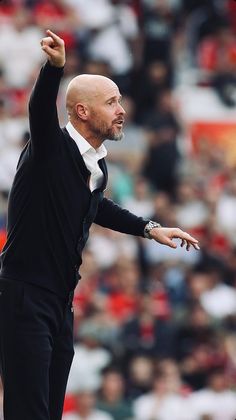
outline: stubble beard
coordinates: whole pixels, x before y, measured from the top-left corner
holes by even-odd
[[[118,132],[120,133],[116,133],[111,129],[107,131],[107,134],[106,139],[112,141],[121,141],[123,139],[124,135],[123,131]]]
[[[94,135],[103,142],[103,141],[107,140],[114,141],[120,141],[123,139],[124,135],[123,131],[115,132],[115,129],[111,127],[110,129],[105,123],[104,123],[100,121],[98,122],[95,118],[93,122],[90,126],[91,131],[93,131]]]

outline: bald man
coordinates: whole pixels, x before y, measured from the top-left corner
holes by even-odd
[[[94,75],[79,75],[71,81],[67,89],[66,100],[69,121],[66,128],[60,128],[57,115],[56,100],[65,62],[64,41],[51,31],[47,31],[47,36],[40,42],[48,60],[42,69],[32,92],[29,104],[30,140],[22,152],[9,198],[8,235],[6,244],[1,255],[0,288],[0,352],[1,372],[4,388],[4,420],[61,420],[67,379],[73,356],[73,317],[72,302],[74,289],[79,279],[82,251],[88,238],[90,226],[93,222],[110,229],[151,239],[174,248],[173,238],[180,238],[182,246],[198,248],[197,240],[179,229],[159,227],[158,223],[142,219],[121,208],[102,195],[108,181],[105,159],[107,152],[103,142],[107,139],[117,141],[122,139],[125,112],[121,104],[121,97],[118,87],[111,79]]]

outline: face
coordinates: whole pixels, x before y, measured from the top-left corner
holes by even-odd
[[[123,392],[123,380],[121,375],[115,372],[110,372],[105,375],[103,382],[103,390],[104,394],[109,396],[111,398],[120,398]]]
[[[79,411],[87,411],[85,412],[92,410],[95,404],[96,398],[95,400],[95,395],[93,392],[87,391],[83,391],[85,392],[81,392],[77,397],[76,402],[79,408]]]
[[[121,104],[121,96],[118,87],[111,81],[107,81],[101,85],[99,94],[96,95],[91,104],[89,108],[89,116],[87,121],[90,131],[97,137],[104,141],[105,139],[117,141],[121,140],[123,137],[123,131],[124,118],[125,112]]]

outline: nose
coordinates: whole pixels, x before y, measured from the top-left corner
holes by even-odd
[[[126,112],[120,103],[118,103],[117,110],[117,114],[120,114],[125,115],[126,113]]]

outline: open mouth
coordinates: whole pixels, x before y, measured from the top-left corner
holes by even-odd
[[[114,124],[120,127],[122,127],[124,123],[124,120],[118,120],[114,122]]]

